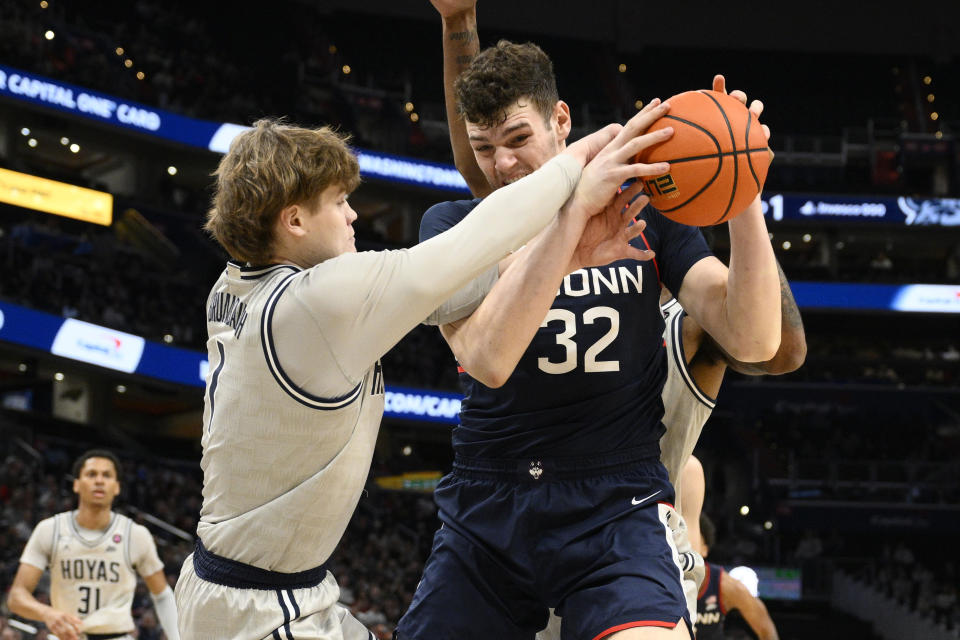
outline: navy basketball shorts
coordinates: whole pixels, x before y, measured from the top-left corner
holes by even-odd
[[[546,626],[550,606],[562,617],[562,640],[597,640],[622,629],[641,626],[674,627],[682,617],[691,629],[677,553],[666,519],[666,506],[673,502],[674,492],[662,463],[647,450],[627,450],[584,460],[496,460],[456,457],[452,472],[439,483],[435,495],[442,523],[411,605],[397,627],[397,640],[462,640],[466,638],[530,639]]]

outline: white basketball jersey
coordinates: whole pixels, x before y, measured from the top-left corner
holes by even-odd
[[[208,301],[209,367],[203,438],[204,501],[197,532],[206,548],[217,555],[272,571],[291,573],[321,565],[328,559],[346,527],[365,484],[384,406],[384,385],[379,361],[371,368],[348,394],[333,398],[318,398],[294,384],[277,355],[272,323],[279,296],[307,272],[288,265],[255,270],[230,264],[215,286]],[[317,330],[285,323],[284,330],[303,337],[302,356],[318,368],[335,366],[335,359],[326,351]]]
[[[670,481],[674,485],[678,498],[680,493],[678,484],[681,470],[694,449],[705,423],[715,407],[715,401],[700,390],[688,369],[682,342],[682,324],[685,313],[678,300],[672,299],[660,307],[665,320],[664,339],[668,357],[667,378],[661,395],[665,411],[663,420],[666,430],[660,441],[661,459],[669,474]]]
[[[134,629],[131,610],[136,583],[136,575],[130,550],[132,522],[128,517],[114,513],[110,524],[102,535],[92,540],[85,539],[78,530],[72,512],[64,512],[54,516],[54,534],[49,566],[51,577],[50,591],[51,603],[55,609],[77,615],[83,620],[83,630],[87,633],[104,634],[129,632]]]

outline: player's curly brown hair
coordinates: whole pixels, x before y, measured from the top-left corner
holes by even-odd
[[[291,125],[275,119],[260,119],[251,128],[236,137],[213,175],[217,178],[212,204],[204,226],[234,259],[254,265],[265,265],[270,259],[274,237],[274,225],[280,211],[291,205],[312,202],[330,185],[340,185],[349,193],[360,184],[358,161],[347,145],[349,137],[325,127],[313,129]]]
[[[551,60],[541,48],[532,43],[517,44],[501,39],[495,46],[482,50],[456,80],[455,89],[459,112],[467,121],[484,127],[497,125],[505,119],[507,108],[521,98],[529,98],[539,113],[548,121],[559,98]]]

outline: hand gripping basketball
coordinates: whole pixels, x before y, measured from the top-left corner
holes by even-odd
[[[646,149],[638,154],[637,160],[644,163],[669,162],[670,172],[646,178],[643,183],[653,205],[666,216],[678,222],[696,226],[709,226],[726,221],[741,213],[762,190],[772,156],[767,141],[770,132],[757,118],[763,107],[759,101],[754,101],[749,110],[745,105],[746,97],[741,91],[725,94],[723,76],[715,78],[713,91],[702,90],[686,92],[670,98],[672,110],[651,126],[650,132],[670,126],[675,132],[669,140]]]

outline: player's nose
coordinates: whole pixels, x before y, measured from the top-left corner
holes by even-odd
[[[509,172],[517,163],[517,159],[513,151],[507,148],[498,147],[495,152],[494,157],[494,161],[496,170],[501,173]]]

